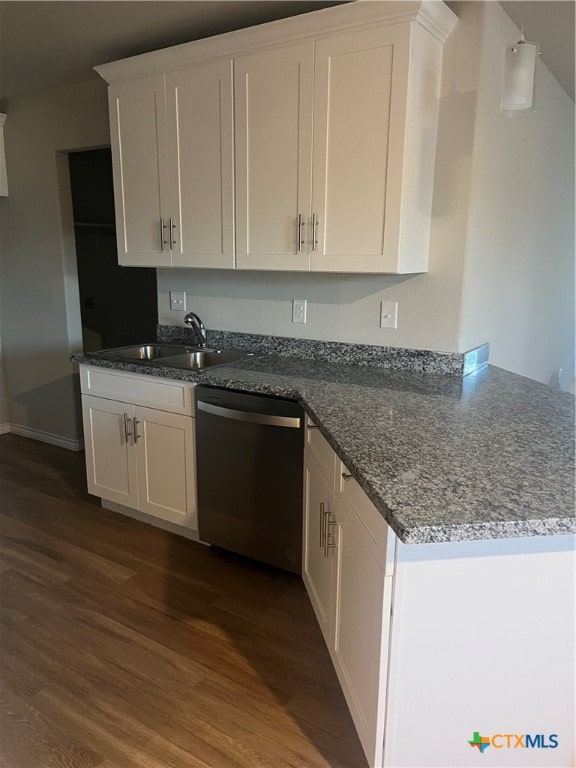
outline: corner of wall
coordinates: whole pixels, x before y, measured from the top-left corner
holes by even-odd
[[[468,220],[465,254],[459,352],[488,341],[491,346],[491,363],[558,388],[560,368],[560,387],[568,390],[574,371],[574,105],[541,61],[537,63],[534,111],[527,110],[511,118],[501,113],[500,102],[505,48],[519,40],[520,31],[498,3],[484,3],[481,36],[480,74],[475,117]],[[543,301],[547,309],[536,318],[534,311]]]
[[[484,2],[447,2],[459,19],[455,29],[443,49],[442,90],[439,117],[433,212],[432,249],[443,248],[452,252],[451,267],[458,299],[455,308],[455,333],[454,350],[460,351],[462,312],[462,299],[469,217],[471,179],[474,156],[474,139],[481,60],[481,43],[484,21]]]

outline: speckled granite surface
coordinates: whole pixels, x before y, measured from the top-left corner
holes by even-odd
[[[262,354],[272,354],[279,357],[297,357],[301,359],[384,368],[394,370],[415,371],[456,376],[466,375],[488,364],[489,345],[487,344],[465,353],[448,353],[402,348],[335,342],[241,333],[230,331],[207,330],[207,338],[209,346],[245,350]],[[157,325],[157,340],[167,343],[174,342],[194,345],[194,335],[187,327]]]
[[[491,366],[463,378],[328,363],[284,357],[260,356],[202,373],[74,356],[76,362],[242,390],[294,398],[300,402],[398,536],[407,544],[561,534],[576,532],[574,504],[574,397]]]

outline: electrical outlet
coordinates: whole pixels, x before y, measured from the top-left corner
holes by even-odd
[[[170,309],[174,311],[186,311],[186,293],[183,291],[178,291],[170,290]]]
[[[382,328],[386,328],[397,329],[398,302],[383,302],[381,304],[380,327]]]
[[[306,323],[307,303],[307,299],[293,299],[292,314],[292,322],[297,323]]]

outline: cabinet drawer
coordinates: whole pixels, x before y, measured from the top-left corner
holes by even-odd
[[[186,383],[170,381],[142,375],[119,372],[101,368],[80,366],[81,393],[149,407],[170,412],[193,416],[192,395],[194,385]]]
[[[355,479],[351,477],[345,479],[344,475],[350,475],[349,470],[342,462],[338,461],[337,466],[338,475],[336,484],[337,504],[341,504],[348,510],[353,512],[357,526],[363,530],[365,542],[387,575],[393,572],[395,536],[383,517],[370,500]]]
[[[306,448],[314,457],[331,489],[334,490],[334,482],[337,458],[335,453],[325,438],[321,434],[319,429],[310,418],[307,414],[306,417],[306,431],[305,442]]]

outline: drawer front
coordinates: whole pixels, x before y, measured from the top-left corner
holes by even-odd
[[[364,539],[367,545],[387,575],[393,573],[395,539],[395,535],[388,525],[384,518],[369,499],[355,479],[351,477],[348,468],[339,460],[337,466],[338,475],[336,484],[337,502],[342,502],[349,509],[353,511],[357,522],[364,534]]]
[[[306,449],[313,455],[321,470],[324,477],[332,490],[334,490],[334,482],[336,469],[337,457],[332,448],[320,432],[319,428],[315,424],[306,414],[306,430],[305,441]]]
[[[147,376],[114,371],[103,368],[80,366],[81,389],[83,394],[91,395],[149,407],[170,412],[193,416],[193,385],[188,383],[174,382]]]

